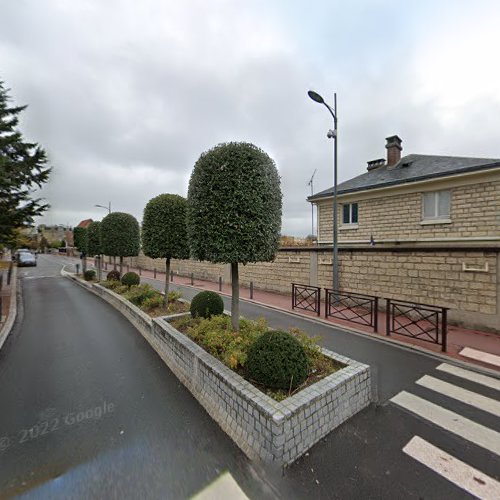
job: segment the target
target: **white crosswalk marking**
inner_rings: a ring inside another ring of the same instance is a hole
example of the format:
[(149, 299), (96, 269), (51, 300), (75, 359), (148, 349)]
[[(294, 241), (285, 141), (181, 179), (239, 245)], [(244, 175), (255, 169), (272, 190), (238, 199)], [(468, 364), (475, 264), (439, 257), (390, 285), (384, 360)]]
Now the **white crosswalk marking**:
[(474, 349), (468, 347), (463, 349), (459, 353), (459, 355), (484, 362), (485, 363), (491, 364), (496, 366), (500, 366), (500, 356)]
[(495, 400), (457, 386), (431, 376), (425, 375), (415, 383), (421, 386), (455, 399), (464, 403), (475, 407), (479, 409), (492, 414), (495, 416), (500, 417), (500, 402)]
[(229, 472), (225, 472), (218, 478), (203, 490), (191, 498), (191, 500), (248, 500), (248, 498), (242, 490)]
[[(404, 390), (392, 398), (391, 402), (467, 441), (481, 447), (497, 456), (489, 459), (497, 461), (500, 454), (500, 433), (428, 400), (433, 398), (433, 394), (441, 394), (500, 418), (500, 402), (496, 396), (488, 397), (460, 386), (459, 381), (451, 383), (436, 377), (441, 373), (446, 373), (467, 381), (500, 391), (500, 379), (448, 364), (443, 363), (436, 367), (436, 376), (426, 375), (417, 380), (416, 384), (430, 390), (425, 399)], [(449, 454), (418, 436), (414, 436), (406, 445), (402, 451), (467, 492), (481, 499), (500, 499), (500, 483), (497, 478), (488, 476), (479, 470)], [(450, 400), (444, 400), (443, 406), (454, 405)], [(496, 422), (491, 425), (497, 428)]]
[(480, 384), (484, 386), (492, 388), (500, 391), (500, 379), (496, 379), (492, 377), (486, 376), (473, 371), (464, 369), (456, 366), (444, 363), (436, 367), (437, 370), (448, 373), (461, 378)]
[(449, 431), (463, 438), (500, 456), (500, 433), (481, 425), (458, 414), (405, 391), (402, 391), (391, 399), (392, 402)]
[(405, 453), (423, 464), (471, 494), (479, 498), (487, 500), (500, 499), (500, 483), (485, 474), (450, 455), (419, 437), (415, 435), (403, 449)]

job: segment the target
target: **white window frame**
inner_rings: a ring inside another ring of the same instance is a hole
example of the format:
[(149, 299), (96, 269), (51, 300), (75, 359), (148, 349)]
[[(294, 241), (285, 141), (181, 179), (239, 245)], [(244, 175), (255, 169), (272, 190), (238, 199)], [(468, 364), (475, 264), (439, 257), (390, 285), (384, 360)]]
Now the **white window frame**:
[[(342, 205), (341, 216), (341, 222), (340, 229), (356, 229), (358, 228), (359, 216), (359, 203), (357, 202), (351, 202), (349, 203), (343, 203)], [(352, 222), (352, 208), (353, 204), (357, 204), (358, 216), (358, 222)], [(344, 206), (347, 206), (345, 205), (349, 206), (349, 222), (347, 223), (344, 222)]]
[[(422, 193), (421, 220), (421, 225), (432, 224), (446, 224), (451, 223), (451, 215), (452, 190), (440, 190), (438, 191), (434, 191), (426, 192)], [(439, 214), (439, 204), (440, 198), (445, 192), (448, 196), (448, 214)], [(433, 195), (434, 199), (434, 208), (432, 216), (425, 216), (425, 207), (426, 199), (429, 195)]]

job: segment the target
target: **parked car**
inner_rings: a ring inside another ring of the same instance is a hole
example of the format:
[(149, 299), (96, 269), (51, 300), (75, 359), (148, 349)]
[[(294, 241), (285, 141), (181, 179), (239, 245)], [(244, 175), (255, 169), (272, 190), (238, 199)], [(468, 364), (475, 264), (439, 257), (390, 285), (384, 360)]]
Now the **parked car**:
[(19, 262), (19, 256), (23, 253), (27, 253), (31, 254), (31, 252), (29, 249), (21, 248), (16, 251), (12, 258), (13, 261), (18, 262)]
[(34, 255), (28, 252), (20, 252), (18, 256), (17, 261), (18, 267), (32, 266), (36, 267), (37, 265), (37, 261)]

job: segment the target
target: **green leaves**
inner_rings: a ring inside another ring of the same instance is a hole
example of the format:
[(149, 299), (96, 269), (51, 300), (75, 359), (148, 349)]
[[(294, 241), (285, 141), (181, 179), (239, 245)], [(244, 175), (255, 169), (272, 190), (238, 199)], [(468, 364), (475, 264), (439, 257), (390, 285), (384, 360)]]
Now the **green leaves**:
[(192, 173), (189, 185), (187, 213), (188, 223), (188, 235), (192, 256), (201, 260), (228, 263), (236, 262), (243, 263), (273, 260), (279, 244), (282, 199), (279, 176), (273, 161), (266, 153), (253, 144), (233, 142), (219, 145), (201, 155)]
[(178, 195), (172, 194), (162, 194), (149, 201), (144, 210), (142, 229), (142, 246), (144, 254), (152, 258), (168, 258), (185, 259), (189, 257), (189, 249), (187, 240), (186, 219), (186, 199)]
[(0, 80), (0, 245), (7, 244), (14, 236), (14, 228), (25, 226), (33, 222), (34, 217), (41, 215), (49, 207), (40, 199), (33, 199), (31, 195), (33, 190), (47, 182), (51, 168), (46, 168), (47, 160), (45, 151), (35, 143), (24, 142), (21, 134), (16, 128), (19, 121), (19, 115), (27, 106), (10, 107), (8, 92)]
[(111, 256), (119, 256), (124, 257), (131, 256), (135, 256), (139, 255), (140, 235), (139, 225), (136, 219), (130, 214), (119, 212), (113, 212), (104, 217), (100, 225), (101, 252), (106, 255)]
[(88, 254), (88, 232), (87, 228), (81, 227), (75, 227), (73, 231), (74, 239), (74, 244), (78, 251)]
[(100, 229), (100, 221), (94, 221), (89, 224), (87, 229), (88, 241), (88, 255), (93, 256), (101, 254)]

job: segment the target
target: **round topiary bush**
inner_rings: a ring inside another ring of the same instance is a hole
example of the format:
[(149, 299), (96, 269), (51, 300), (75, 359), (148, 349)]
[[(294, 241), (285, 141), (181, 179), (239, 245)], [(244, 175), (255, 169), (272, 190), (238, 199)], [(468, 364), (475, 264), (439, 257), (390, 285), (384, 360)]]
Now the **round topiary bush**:
[(279, 331), (268, 331), (262, 335), (250, 346), (246, 363), (247, 373), (249, 378), (270, 388), (288, 390), (297, 387), (305, 381), (308, 375), (309, 363), (304, 348), (290, 333)]
[(96, 277), (96, 273), (95, 270), (86, 270), (83, 276), (86, 281), (90, 281), (94, 279)]
[(216, 292), (210, 291), (204, 291), (199, 293), (192, 299), (190, 307), (191, 317), (198, 317), (209, 318), (212, 316), (223, 314), (224, 308), (224, 304), (222, 299)]
[(128, 272), (123, 275), (121, 279), (121, 283), (130, 287), (135, 285), (139, 285), (140, 283), (140, 277), (137, 273), (133, 272)]
[(114, 269), (107, 273), (107, 281), (120, 281), (121, 276), (119, 271)]

